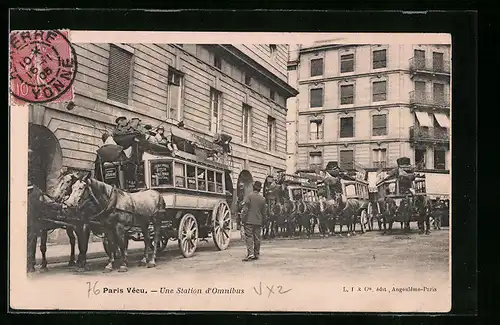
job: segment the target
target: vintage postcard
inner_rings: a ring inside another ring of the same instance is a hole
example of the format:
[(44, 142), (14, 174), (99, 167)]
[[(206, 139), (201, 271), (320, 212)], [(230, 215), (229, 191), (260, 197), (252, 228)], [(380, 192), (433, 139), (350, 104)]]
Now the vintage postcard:
[(17, 310), (72, 310), (359, 312), (448, 312), (451, 308), (451, 35), (441, 34), (131, 32), (63, 30), (13, 30), (10, 34), (10, 307)]

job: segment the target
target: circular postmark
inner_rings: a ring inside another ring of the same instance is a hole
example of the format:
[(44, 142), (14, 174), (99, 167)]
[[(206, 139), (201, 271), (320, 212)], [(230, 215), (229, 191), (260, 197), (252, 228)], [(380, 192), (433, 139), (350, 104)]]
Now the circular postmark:
[(39, 30), (35, 31), (12, 31), (10, 37), (10, 93), (16, 98), (22, 101), (32, 103), (43, 103), (57, 101), (68, 101), (72, 99), (72, 87), (77, 71), (77, 59), (75, 51), (68, 39), (68, 32), (55, 30)]

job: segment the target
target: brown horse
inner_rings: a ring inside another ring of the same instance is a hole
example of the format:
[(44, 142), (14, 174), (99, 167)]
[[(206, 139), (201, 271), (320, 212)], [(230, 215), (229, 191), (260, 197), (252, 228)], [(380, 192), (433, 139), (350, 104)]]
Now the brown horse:
[(320, 233), (324, 236), (331, 235), (335, 235), (335, 228), (337, 212), (335, 208), (335, 203), (333, 199), (327, 200), (328, 199), (323, 199), (319, 201), (319, 223)]
[(383, 226), (383, 232), (384, 236), (388, 232), (392, 232), (392, 229), (394, 221), (395, 220), (398, 207), (395, 200), (389, 197), (385, 197), (378, 200), (378, 206), (380, 209), (379, 219)]
[(337, 216), (337, 222), (340, 226), (340, 234), (342, 234), (343, 225), (346, 225), (348, 229), (347, 236), (355, 235), (355, 228), (357, 217), (361, 209), (362, 205), (360, 201), (356, 199), (349, 199), (344, 195), (340, 193), (336, 193), (334, 201), (335, 203), (335, 209), (338, 211)]
[[(140, 263), (155, 268), (157, 252), (160, 241), (161, 223), (166, 204), (160, 193), (154, 190), (147, 190), (134, 193), (128, 193), (102, 182), (92, 178), (87, 174), (73, 184), (70, 196), (65, 202), (69, 207), (76, 208), (82, 212), (82, 216), (89, 225), (95, 225), (104, 230), (105, 235), (109, 241), (109, 246), (108, 254), (109, 260), (103, 272), (112, 272), (115, 259), (114, 253), (118, 247), (121, 254), (119, 272), (126, 272), (128, 268), (128, 238), (127, 233), (133, 226), (139, 226), (144, 237), (144, 256)], [(154, 237), (153, 254), (149, 261), (151, 242), (149, 226), (152, 222), (154, 229)], [(94, 209), (89, 209), (90, 204)]]
[[(53, 191), (52, 197), (35, 185), (28, 189), (28, 207), (27, 220), (28, 224), (27, 231), (27, 272), (35, 272), (36, 256), (36, 246), (38, 237), (40, 237), (40, 249), (42, 256), (42, 262), (40, 271), (47, 271), (47, 260), (46, 258), (48, 231), (64, 227), (49, 221), (57, 219), (63, 214), (61, 203), (70, 192), (71, 186), (78, 176), (75, 172), (67, 172), (59, 175), (59, 180)], [(68, 236), (70, 241), (71, 249), (70, 259), (68, 265), (71, 266), (75, 265), (75, 247), (76, 241), (74, 228), (70, 227), (65, 227)]]

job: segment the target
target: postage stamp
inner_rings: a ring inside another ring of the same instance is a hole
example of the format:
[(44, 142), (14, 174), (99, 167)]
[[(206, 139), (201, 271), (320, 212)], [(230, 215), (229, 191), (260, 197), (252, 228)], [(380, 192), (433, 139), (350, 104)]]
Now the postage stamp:
[(19, 310), (90, 310), (364, 312), (448, 312), (451, 307), (451, 120), (451, 37), (447, 34), (252, 33), (71, 31), (13, 31), (10, 37), (10, 92), (15, 99), (11, 113), (11, 181), (10, 254), (10, 306)]
[(37, 30), (35, 31), (12, 31), (10, 35), (10, 92), (17, 101), (29, 103), (40, 103), (70, 101), (73, 97), (72, 85), (77, 73), (77, 56), (68, 38), (70, 32), (63, 30)]

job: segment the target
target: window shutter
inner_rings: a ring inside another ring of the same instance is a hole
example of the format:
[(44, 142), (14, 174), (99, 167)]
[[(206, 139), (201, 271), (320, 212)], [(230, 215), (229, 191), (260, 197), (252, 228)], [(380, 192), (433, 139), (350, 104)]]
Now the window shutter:
[(311, 61), (311, 69), (310, 73), (311, 77), (315, 76), (319, 76), (323, 74), (323, 59), (314, 59), (312, 60)]
[(107, 88), (108, 98), (125, 104), (128, 104), (129, 91), (131, 74), (132, 54), (116, 46), (112, 45), (110, 47), (109, 65), (108, 82)]
[(310, 107), (322, 107), (323, 105), (323, 90), (322, 88), (319, 88), (315, 89), (311, 89), (310, 92)]
[(344, 150), (340, 151), (340, 165), (342, 169), (348, 169), (346, 170), (353, 169), (354, 165), (354, 161), (353, 152), (352, 150)]
[(386, 115), (373, 115), (373, 128), (386, 128)]

